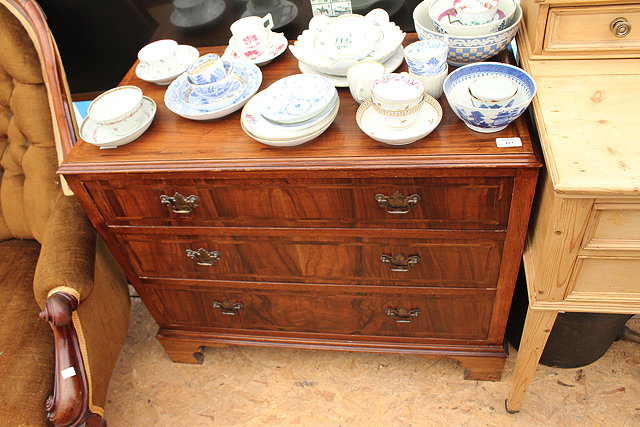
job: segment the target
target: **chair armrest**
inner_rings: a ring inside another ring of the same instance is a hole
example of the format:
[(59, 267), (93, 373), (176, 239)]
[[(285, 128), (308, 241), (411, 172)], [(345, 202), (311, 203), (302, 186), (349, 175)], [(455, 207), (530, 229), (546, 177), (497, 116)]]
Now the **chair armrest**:
[(106, 426), (104, 420), (100, 415), (92, 413), (89, 409), (89, 398), (90, 394), (88, 376), (80, 346), (74, 320), (74, 312), (78, 305), (78, 301), (75, 296), (62, 292), (55, 292), (45, 301), (45, 308), (40, 312), (40, 317), (50, 323), (53, 330), (55, 351), (54, 380), (54, 389), (52, 395), (46, 401), (46, 409), (49, 420), (56, 426), (82, 425), (87, 426)]
[(74, 197), (66, 196), (60, 193), (45, 229), (41, 244), (41, 251), (36, 268), (34, 280), (34, 291), (36, 299), (41, 307), (52, 291), (57, 290), (72, 290), (71, 294), (77, 293), (81, 301), (91, 293), (93, 285), (95, 256), (96, 234), (89, 221)]

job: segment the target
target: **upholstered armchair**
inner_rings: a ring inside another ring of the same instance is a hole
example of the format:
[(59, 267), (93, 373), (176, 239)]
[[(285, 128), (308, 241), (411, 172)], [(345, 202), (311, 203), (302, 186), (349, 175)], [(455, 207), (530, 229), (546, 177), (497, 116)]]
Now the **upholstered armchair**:
[(65, 78), (58, 52), (39, 6), (31, 0), (0, 0), (0, 356), (0, 426), (70, 425), (104, 425), (103, 412), (109, 380), (126, 334), (130, 307), (126, 280), (72, 195), (64, 195), (64, 184), (56, 174), (58, 163), (75, 142), (76, 128)]

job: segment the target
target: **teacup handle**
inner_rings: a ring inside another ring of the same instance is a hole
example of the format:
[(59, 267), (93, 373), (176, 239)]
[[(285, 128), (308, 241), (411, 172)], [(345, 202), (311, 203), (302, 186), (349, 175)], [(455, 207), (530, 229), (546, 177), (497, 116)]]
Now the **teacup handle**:
[(366, 90), (364, 87), (360, 87), (357, 92), (357, 100), (360, 104), (361, 103), (368, 99)]
[(268, 14), (263, 17), (263, 23), (265, 26), (265, 30), (270, 30), (273, 28), (274, 24), (272, 16), (269, 12)]

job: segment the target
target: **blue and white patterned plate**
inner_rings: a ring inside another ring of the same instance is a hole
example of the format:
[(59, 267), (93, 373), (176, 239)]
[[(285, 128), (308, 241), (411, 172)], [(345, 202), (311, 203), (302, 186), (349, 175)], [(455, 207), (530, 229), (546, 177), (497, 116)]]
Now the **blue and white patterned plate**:
[(273, 122), (287, 124), (301, 122), (315, 116), (328, 106), (337, 93), (335, 88), (331, 81), (321, 76), (305, 74), (295, 74), (281, 79), (275, 82), (264, 91), (264, 107), (261, 113), (263, 117)]
[(215, 103), (207, 102), (195, 95), (190, 89), (186, 74), (183, 74), (173, 81), (165, 93), (164, 102), (169, 110), (183, 117), (194, 120), (208, 120), (223, 117), (241, 108), (248, 100), (252, 96), (257, 92), (262, 82), (262, 73), (256, 65), (245, 61), (225, 61), (225, 66), (228, 65), (231, 72), (242, 78), (245, 83), (244, 89), (236, 95)]

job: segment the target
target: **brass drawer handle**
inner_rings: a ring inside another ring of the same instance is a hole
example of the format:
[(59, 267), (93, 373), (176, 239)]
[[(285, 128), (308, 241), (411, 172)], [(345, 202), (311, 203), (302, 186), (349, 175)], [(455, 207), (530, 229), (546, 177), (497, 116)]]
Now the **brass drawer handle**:
[(409, 323), (419, 315), (421, 311), (417, 308), (413, 309), (409, 309), (402, 307), (398, 308), (387, 308), (385, 312), (387, 316), (391, 317), (395, 322), (402, 323)]
[(186, 249), (186, 256), (192, 259), (199, 265), (206, 266), (210, 266), (217, 262), (221, 260), (221, 256), (220, 252), (216, 251), (208, 251), (203, 248), (201, 248), (196, 251), (191, 249)]
[(622, 38), (626, 36), (630, 33), (632, 28), (631, 25), (626, 18), (622, 17), (618, 17), (613, 20), (610, 24), (610, 29), (616, 37)]
[(396, 191), (389, 196), (381, 194), (376, 194), (375, 198), (380, 207), (386, 210), (386, 212), (393, 214), (405, 214), (409, 212), (411, 208), (417, 205), (421, 198), (417, 193), (406, 197), (399, 191)]
[(382, 254), (380, 257), (381, 262), (389, 267), (390, 270), (396, 272), (404, 272), (409, 271), (411, 267), (416, 265), (420, 261), (420, 257), (416, 255), (411, 256), (407, 256), (401, 253), (393, 256), (385, 254)]
[(224, 315), (229, 315), (234, 316), (238, 314), (240, 310), (242, 310), (244, 306), (241, 302), (233, 303), (233, 304), (227, 300), (222, 302), (216, 301), (213, 302), (213, 308), (219, 310)]
[(165, 195), (160, 195), (160, 202), (168, 206), (174, 213), (179, 214), (189, 214), (192, 210), (194, 208), (198, 206), (198, 197), (194, 195), (190, 195), (186, 197), (177, 192), (176, 192), (173, 197)]

